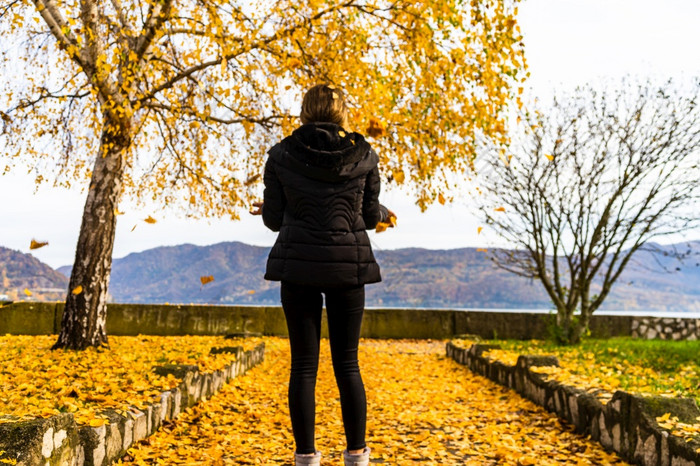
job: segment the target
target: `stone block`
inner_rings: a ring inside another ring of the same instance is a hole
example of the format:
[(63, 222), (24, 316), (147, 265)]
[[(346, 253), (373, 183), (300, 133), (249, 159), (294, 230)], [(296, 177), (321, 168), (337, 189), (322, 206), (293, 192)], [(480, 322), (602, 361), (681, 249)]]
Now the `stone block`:
[(133, 444), (147, 437), (148, 433), (147, 415), (143, 412), (139, 410), (135, 409), (130, 409), (127, 415), (133, 422)]
[(80, 436), (72, 414), (65, 413), (43, 419), (5, 423), (0, 424), (0, 451), (4, 451), (0, 459), (15, 460), (18, 466), (22, 466), (50, 464), (71, 465), (77, 464), (79, 458)]

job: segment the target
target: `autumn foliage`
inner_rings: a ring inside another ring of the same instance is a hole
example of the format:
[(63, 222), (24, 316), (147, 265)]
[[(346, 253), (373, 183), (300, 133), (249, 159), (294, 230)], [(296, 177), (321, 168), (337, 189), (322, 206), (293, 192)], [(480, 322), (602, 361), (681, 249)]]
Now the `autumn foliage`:
[(91, 175), (106, 123), (120, 125), (126, 139), (123, 194), (162, 205), (177, 205), (190, 215), (236, 215), (254, 197), (264, 154), (270, 145), (297, 125), (300, 92), (322, 80), (342, 87), (350, 98), (351, 129), (373, 136), (386, 176), (414, 187), (419, 204), (428, 205), (448, 186), (446, 172), (467, 170), (474, 153), (474, 135), (481, 133), (496, 137), (504, 131), (503, 111), (516, 94), (525, 64), (520, 32), (516, 22), (516, 1), (386, 1), (232, 2), (216, 0), (73, 2), (15, 0), (0, 10), (0, 31), (4, 38), (0, 63), (1, 144), (8, 155), (8, 166), (18, 162), (35, 168), (40, 182), (56, 179), (63, 185), (82, 184)]

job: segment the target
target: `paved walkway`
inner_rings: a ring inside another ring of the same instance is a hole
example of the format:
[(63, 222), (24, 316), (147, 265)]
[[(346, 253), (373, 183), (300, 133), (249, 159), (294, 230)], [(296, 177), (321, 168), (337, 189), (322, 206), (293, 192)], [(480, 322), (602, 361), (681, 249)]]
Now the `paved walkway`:
[[(368, 396), (368, 444), (373, 450), (373, 463), (397, 465), (588, 465), (626, 464), (616, 456), (606, 453), (600, 445), (576, 434), (554, 416), (512, 392), (479, 376), (444, 356), (444, 342), (380, 340), (366, 340), (361, 343), (360, 362)], [(229, 384), (216, 396), (186, 413), (130, 453), (124, 463), (145, 464), (188, 464), (211, 465), (291, 464), (293, 444), (286, 402), (287, 380), (289, 367), (287, 339), (267, 338), (265, 363)], [(341, 452), (345, 445), (337, 389), (333, 378), (327, 339), (322, 344), (321, 365), (317, 387), (317, 448), (324, 453), (324, 465), (342, 465)]]

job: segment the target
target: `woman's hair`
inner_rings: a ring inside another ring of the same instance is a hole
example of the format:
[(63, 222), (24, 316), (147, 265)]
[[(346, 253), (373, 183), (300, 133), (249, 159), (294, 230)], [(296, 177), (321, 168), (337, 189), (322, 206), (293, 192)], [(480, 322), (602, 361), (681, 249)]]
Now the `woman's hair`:
[(303, 124), (314, 122), (330, 122), (342, 126), (346, 125), (348, 112), (343, 93), (338, 89), (330, 85), (322, 84), (318, 84), (307, 91), (303, 98), (300, 118)]

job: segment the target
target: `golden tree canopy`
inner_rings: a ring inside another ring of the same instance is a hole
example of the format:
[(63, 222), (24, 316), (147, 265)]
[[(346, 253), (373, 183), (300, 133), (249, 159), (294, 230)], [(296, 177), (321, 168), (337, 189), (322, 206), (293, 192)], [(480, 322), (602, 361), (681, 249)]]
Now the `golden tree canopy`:
[(350, 96), (351, 129), (368, 135), (380, 156), (385, 178), (413, 189), (418, 205), (425, 207), (450, 189), (450, 173), (470, 170), (477, 134), (503, 138), (506, 106), (516, 98), (516, 89), (525, 77), (523, 47), (516, 19), (516, 0), (433, 1), (331, 0), (257, 2), (221, 0), (5, 0), (0, 8), (0, 76), (1, 145), (6, 173), (16, 160), (35, 168), (39, 182), (46, 179), (68, 186), (90, 176), (105, 121), (118, 121), (130, 130), (131, 140), (124, 183), (126, 196), (184, 208), (191, 215), (229, 215), (234, 217), (253, 200), (268, 147), (298, 126), (298, 104), (304, 90), (321, 81), (340, 87)]

